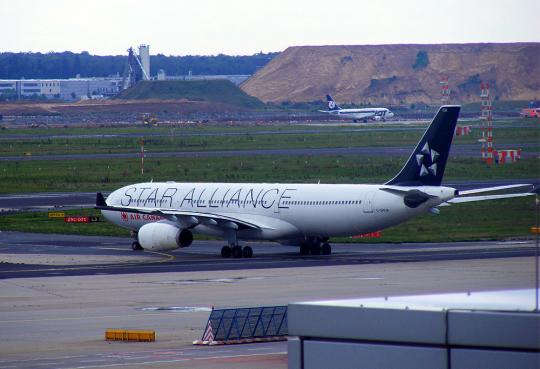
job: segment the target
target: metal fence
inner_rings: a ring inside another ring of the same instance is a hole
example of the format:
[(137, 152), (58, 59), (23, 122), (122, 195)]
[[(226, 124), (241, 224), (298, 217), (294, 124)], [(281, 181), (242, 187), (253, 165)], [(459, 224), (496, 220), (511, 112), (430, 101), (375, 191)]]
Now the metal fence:
[(201, 341), (222, 341), (263, 338), (285, 336), (288, 334), (287, 325), (287, 306), (274, 306), (270, 307), (257, 307), (226, 309), (218, 309), (212, 310), (204, 333)]

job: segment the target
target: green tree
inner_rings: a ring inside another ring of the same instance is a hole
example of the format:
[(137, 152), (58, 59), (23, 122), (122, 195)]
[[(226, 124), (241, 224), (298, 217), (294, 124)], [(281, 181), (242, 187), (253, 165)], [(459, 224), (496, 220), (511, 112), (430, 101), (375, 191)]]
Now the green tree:
[(415, 62), (412, 67), (414, 70), (422, 69), (428, 66), (429, 62), (428, 53), (425, 51), (418, 51)]

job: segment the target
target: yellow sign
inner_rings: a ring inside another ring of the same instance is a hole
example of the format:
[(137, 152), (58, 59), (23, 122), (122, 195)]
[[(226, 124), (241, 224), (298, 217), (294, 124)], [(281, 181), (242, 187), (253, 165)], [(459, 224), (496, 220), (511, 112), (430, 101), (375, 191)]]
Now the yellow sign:
[(49, 212), (48, 215), (49, 218), (63, 218), (65, 217), (65, 213), (63, 212)]

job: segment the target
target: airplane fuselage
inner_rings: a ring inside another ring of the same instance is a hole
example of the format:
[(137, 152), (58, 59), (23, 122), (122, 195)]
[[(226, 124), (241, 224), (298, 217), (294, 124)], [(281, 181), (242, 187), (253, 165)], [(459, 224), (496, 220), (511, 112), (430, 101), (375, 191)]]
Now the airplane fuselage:
[[(378, 230), (394, 225), (421, 214), (453, 197), (455, 192), (453, 188), (434, 186), (407, 187), (400, 191), (415, 189), (434, 196), (417, 207), (411, 208), (404, 203), (402, 194), (388, 191), (389, 187), (400, 189), (396, 186), (374, 185), (330, 184), (194, 183), (156, 182), (129, 185), (111, 193), (107, 199), (107, 206), (136, 207), (140, 209), (155, 209), (161, 211), (173, 210), (204, 214), (205, 218), (218, 217), (228, 217), (259, 225), (258, 229), (249, 228), (236, 230), (238, 239), (267, 240), (284, 240), (314, 237), (350, 236)], [(102, 210), (104, 216), (113, 223), (136, 231), (145, 224), (158, 221), (168, 222), (159, 215)], [(195, 232), (215, 236), (223, 236), (226, 229), (223, 224), (218, 225), (211, 222), (190, 224), (189, 217), (178, 217), (176, 223)]]
[(364, 109), (344, 109), (332, 110), (326, 111), (327, 113), (344, 118), (349, 118), (357, 120), (365, 120), (369, 119), (374, 120), (384, 120), (393, 117), (394, 115), (389, 109), (385, 108), (368, 108)]

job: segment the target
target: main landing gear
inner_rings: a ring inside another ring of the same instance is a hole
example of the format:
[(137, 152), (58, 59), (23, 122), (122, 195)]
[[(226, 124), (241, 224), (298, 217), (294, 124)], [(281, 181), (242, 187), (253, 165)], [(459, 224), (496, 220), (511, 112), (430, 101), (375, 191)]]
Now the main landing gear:
[(225, 258), (233, 257), (234, 258), (251, 258), (253, 255), (253, 251), (251, 247), (250, 246), (246, 246), (242, 247), (237, 244), (231, 246), (227, 245), (222, 247), (221, 252), (221, 256)]
[(322, 240), (317, 238), (313, 239), (309, 239), (302, 243), (300, 247), (300, 254), (303, 255), (330, 255), (332, 251), (331, 245), (326, 240)]
[(225, 232), (225, 237), (229, 244), (222, 247), (221, 252), (221, 256), (225, 258), (233, 257), (234, 258), (251, 258), (253, 255), (253, 249), (249, 246), (245, 246), (243, 247), (238, 244), (237, 234), (235, 229), (230, 229)]

